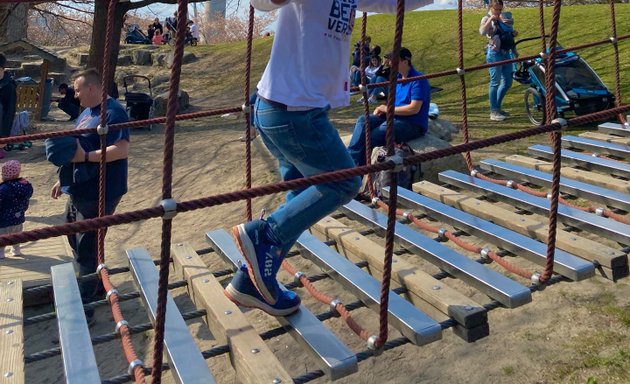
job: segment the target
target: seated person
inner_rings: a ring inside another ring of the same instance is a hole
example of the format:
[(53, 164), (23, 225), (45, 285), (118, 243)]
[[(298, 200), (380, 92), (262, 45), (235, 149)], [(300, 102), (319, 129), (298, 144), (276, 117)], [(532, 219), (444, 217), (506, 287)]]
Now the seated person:
[[(428, 128), (428, 114), (430, 102), (430, 86), (428, 80), (424, 79), (402, 83), (398, 83), (396, 87), (396, 96), (393, 126), (396, 143), (405, 142), (415, 139), (424, 135)], [(351, 156), (357, 166), (366, 165), (365, 132), (365, 116), (361, 116), (357, 121), (348, 149)], [(373, 147), (386, 145), (386, 121), (387, 105), (378, 105), (369, 117), (371, 133), (371, 143)], [(398, 80), (413, 77), (423, 75), (413, 67), (411, 63), (412, 54), (407, 48), (400, 48), (400, 56)]]
[[(373, 84), (378, 83), (388, 82), (391, 70), (391, 54), (387, 52), (384, 56), (382, 64), (376, 72), (374, 79), (369, 83)], [(376, 103), (378, 99), (384, 99), (387, 97), (388, 89), (387, 85), (382, 87), (372, 88), (369, 91), (370, 96), (369, 103)]]
[[(384, 82), (389, 80), (389, 69), (387, 72), (387, 78), (377, 81), (377, 73), (382, 70), (381, 58), (377, 55), (370, 58), (370, 65), (367, 67), (365, 69), (366, 82), (369, 84), (373, 84), (377, 82)], [(376, 96), (373, 97), (374, 92), (375, 88), (370, 88), (368, 91), (369, 96), (368, 101), (371, 105), (377, 103)], [(362, 96), (357, 102), (361, 103), (364, 101)], [(382, 91), (382, 87), (378, 87), (379, 93)]]
[(153, 37), (152, 40), (152, 44), (155, 45), (162, 45), (163, 43), (163, 35), (156, 32)]
[(71, 121), (76, 119), (80, 113), (80, 105), (79, 100), (75, 98), (75, 93), (73, 88), (69, 86), (65, 83), (61, 83), (58, 88), (59, 92), (63, 97), (58, 100), (58, 108), (60, 109), (70, 116), (69, 120)]

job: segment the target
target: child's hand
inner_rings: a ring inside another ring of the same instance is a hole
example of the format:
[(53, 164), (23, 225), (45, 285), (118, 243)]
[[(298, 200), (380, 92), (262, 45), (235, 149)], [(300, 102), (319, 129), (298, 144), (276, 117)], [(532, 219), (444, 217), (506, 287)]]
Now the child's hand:
[(54, 185), (51, 190), (51, 197), (54, 199), (56, 199), (61, 196), (62, 193), (60, 187), (60, 183), (58, 180)]

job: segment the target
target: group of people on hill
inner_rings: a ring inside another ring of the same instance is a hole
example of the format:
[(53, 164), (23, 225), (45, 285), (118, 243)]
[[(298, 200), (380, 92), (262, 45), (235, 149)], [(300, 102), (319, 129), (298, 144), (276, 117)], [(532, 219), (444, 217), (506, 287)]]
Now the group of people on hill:
[[(147, 36), (153, 45), (159, 45), (166, 44), (174, 37), (177, 30), (177, 13), (176, 11), (172, 17), (167, 17), (165, 20), (166, 32), (164, 28), (157, 17), (154, 19), (153, 23), (149, 24), (147, 31)], [(194, 45), (199, 42), (200, 34), (198, 24), (192, 20), (188, 20), (185, 29), (186, 35), (185, 42), (188, 44)]]
[[(264, 144), (277, 159), (281, 178), (286, 181), (364, 165), (366, 158), (365, 135), (368, 128), (373, 147), (385, 145), (387, 105), (377, 105), (368, 117), (358, 118), (349, 146), (344, 145), (328, 116), (330, 109), (348, 105), (350, 100), (349, 79), (350, 40), (357, 10), (384, 13), (396, 13), (397, 0), (358, 0), (348, 12), (335, 11), (339, 1), (327, 0), (306, 2), (287, 0), (251, 0), (251, 4), (260, 11), (278, 10), (277, 29), (270, 58), (253, 98), (252, 120)], [(225, 289), (226, 296), (239, 305), (258, 308), (277, 317), (287, 315), (299, 310), (300, 299), (295, 292), (281, 289), (276, 276), (284, 258), (302, 232), (328, 214), (358, 195), (362, 177), (354, 176), (342, 180), (303, 187), (286, 193), (286, 202), (268, 216), (232, 227), (232, 233), (245, 262)], [(66, 217), (68, 222), (96, 217), (98, 212), (98, 164), (101, 154), (99, 134), (89, 133), (78, 136), (49, 139), (46, 143), (47, 159), (58, 167), (59, 179), (51, 190), (52, 199), (68, 194)], [(407, 47), (384, 55), (385, 63), (380, 63), (380, 51), (370, 47), (368, 39), (357, 48), (368, 53), (370, 73), (377, 82), (388, 79), (392, 59), (399, 63), (393, 113), (394, 134), (396, 142), (409, 141), (424, 135), (428, 128), (428, 112), (431, 96), (429, 83), (412, 64), (413, 54)], [(105, 214), (112, 214), (127, 190), (127, 160), (130, 144), (129, 129), (120, 129), (107, 132)], [(7, 162), (2, 167), (3, 182), (0, 186), (1, 212), (14, 212), (0, 218), (3, 233), (20, 230), (32, 188), (20, 175), (19, 163)], [(94, 128), (100, 123), (101, 93), (100, 74), (94, 70), (86, 70), (75, 78), (72, 91), (84, 111), (76, 115), (76, 128)], [(489, 36), (487, 62), (508, 58), (504, 41), (496, 38), (496, 29), (514, 25), (502, 12), (502, 0), (491, 0), (490, 13), (481, 21), (480, 32)], [(97, 267), (95, 231), (68, 236), (79, 266), (80, 275), (94, 273)], [(510, 85), (507, 68), (491, 68), (490, 97), (491, 119), (498, 120), (502, 100)], [(107, 125), (129, 121), (125, 109), (112, 97), (106, 101)], [(102, 289), (96, 279), (81, 283), (81, 295), (85, 302), (102, 298)], [(406, 10), (412, 10), (427, 4), (427, 0), (408, 0)], [(4, 75), (5, 58), (0, 54), (0, 75)], [(162, 32), (157, 19), (154, 23), (154, 37)], [(12, 204), (14, 211), (5, 210), (5, 204)], [(0, 87), (0, 95), (4, 104), (4, 87)], [(3, 117), (2, 137), (7, 136)], [(89, 322), (93, 315), (92, 310), (86, 312)], [(18, 197), (24, 200), (19, 204), (13, 203)], [(66, 96), (70, 94), (70, 87), (66, 87)], [(319, 60), (324, 54), (327, 60)]]
[[(391, 64), (391, 53), (386, 53), (381, 59), (381, 47), (377, 45), (370, 47), (371, 41), (371, 37), (367, 36), (364, 41), (360, 41), (355, 44), (352, 59), (352, 64), (350, 70), (350, 83), (352, 87), (358, 86), (362, 80), (361, 78), (364, 73), (366, 80), (366, 84), (383, 83), (389, 81), (389, 77)], [(387, 96), (387, 86), (370, 88), (368, 94), (368, 104), (375, 104), (380, 100), (384, 100)], [(361, 68), (361, 57), (363, 57), (363, 72)], [(363, 96), (356, 102), (363, 102)]]

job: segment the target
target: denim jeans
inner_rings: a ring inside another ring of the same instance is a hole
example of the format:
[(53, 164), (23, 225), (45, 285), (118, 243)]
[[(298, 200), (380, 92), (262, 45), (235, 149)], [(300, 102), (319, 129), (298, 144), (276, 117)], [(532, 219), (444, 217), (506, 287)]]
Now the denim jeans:
[[(491, 111), (500, 111), (503, 99), (512, 85), (513, 77), (512, 79), (513, 68), (513, 64), (505, 64), (503, 65), (489, 68), (490, 79), (489, 88), (489, 99)], [(487, 63), (491, 63), (511, 59), (510, 53), (505, 51), (495, 51), (491, 49), (488, 49), (486, 59)]]
[[(92, 231), (88, 232), (81, 232), (67, 236), (70, 245), (74, 253), (75, 259), (79, 266), (79, 276), (95, 273), (98, 265), (97, 254), (97, 231)], [(94, 201), (74, 201), (70, 198), (67, 203), (66, 208), (66, 222), (71, 223), (77, 221), (94, 218), (98, 217), (98, 202)], [(102, 298), (102, 294), (98, 293), (104, 291), (99, 279), (90, 279), (82, 282), (79, 286), (83, 303), (88, 303)], [(113, 214), (121, 198), (110, 200), (105, 202), (105, 215)], [(89, 310), (85, 312), (89, 317), (95, 311)]]
[[(329, 121), (328, 114), (329, 107), (312, 109), (305, 111), (287, 111), (280, 107), (269, 103), (259, 97), (255, 105), (255, 124), (265, 145), (278, 160), (280, 175), (284, 181), (347, 168), (353, 168), (354, 164), (336, 130)], [(285, 203), (267, 218), (271, 232), (270, 240), (287, 252), (303, 231), (356, 196), (359, 190), (361, 182), (361, 177), (354, 177), (344, 180), (320, 184), (288, 192)]]
[[(377, 95), (374, 97), (379, 97), (379, 93), (382, 92), (387, 96), (388, 90), (388, 86), (382, 86), (384, 87), (379, 87), (370, 89), (369, 94), (372, 95)], [(389, 81), (390, 80), (380, 76), (378, 76), (373, 78), (370, 82), (370, 84), (380, 83)]]
[[(363, 115), (357, 120), (348, 149), (352, 158), (357, 166), (361, 166), (366, 164), (365, 126), (365, 116)], [(427, 131), (420, 126), (398, 119), (394, 118), (393, 126), (394, 130), (394, 138), (396, 142), (402, 142), (412, 140), (422, 136)], [(386, 145), (386, 132), (387, 126), (385, 118), (370, 114), (369, 118), (371, 133), (371, 143), (372, 147), (382, 146)]]

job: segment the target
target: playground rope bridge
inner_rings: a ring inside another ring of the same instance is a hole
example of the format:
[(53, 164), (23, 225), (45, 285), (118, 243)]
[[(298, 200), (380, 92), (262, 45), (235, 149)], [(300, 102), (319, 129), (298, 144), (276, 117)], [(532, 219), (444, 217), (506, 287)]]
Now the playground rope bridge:
[[(553, 148), (553, 165), (551, 191), (548, 195), (550, 202), (546, 265), (538, 284), (550, 284), (562, 280), (553, 276), (553, 268), (558, 205), (562, 202), (559, 196), (560, 168), (560, 131), (608, 118), (617, 117), (625, 124), (624, 114), (630, 111), (630, 105), (622, 103), (619, 69), (619, 44), (630, 38), (630, 34), (617, 36), (614, 0), (609, 2), (611, 31), (610, 38), (563, 49), (556, 48), (562, 1), (553, 0), (553, 14), (549, 39), (545, 38), (544, 1), (539, 0), (540, 18), (541, 54), (522, 57), (494, 63), (465, 67), (462, 24), (463, 0), (458, 0), (458, 68), (406, 79), (401, 82), (450, 76), (457, 76), (460, 82), (463, 143), (447, 148), (398, 159), (394, 157), (393, 114), (395, 91), (404, 20), (404, 1), (398, 0), (392, 60), (392, 69), (388, 83), (367, 84), (364, 74), (359, 89), (365, 94), (370, 88), (388, 85), (387, 148), (390, 157), (382, 163), (370, 164), (370, 153), (366, 154), (368, 165), (313, 176), (252, 187), (251, 139), (250, 122), (251, 105), (249, 105), (254, 9), (250, 5), (243, 106), (177, 115), (177, 97), (181, 76), (185, 34), (177, 32), (169, 86), (166, 117), (106, 126), (107, 83), (111, 70), (108, 59), (104, 61), (101, 72), (103, 89), (100, 120), (100, 128), (38, 133), (17, 137), (0, 138), (0, 144), (94, 133), (101, 134), (101, 152), (99, 182), (99, 217), (91, 219), (0, 236), (0, 246), (90, 231), (98, 230), (98, 268), (96, 272), (108, 293), (107, 297), (123, 346), (123, 350), (130, 367), (128, 375), (123, 375), (110, 382), (124, 382), (131, 379), (138, 383), (145, 383), (145, 374), (150, 374), (154, 383), (160, 383), (163, 369), (168, 367), (162, 363), (171, 241), (172, 221), (176, 214), (246, 200), (248, 220), (252, 217), (251, 199), (305, 187), (383, 171), (393, 171), (404, 165), (418, 165), (428, 161), (463, 153), (468, 169), (473, 176), (505, 184), (506, 180), (494, 180), (474, 169), (470, 152), (476, 150), (549, 132)], [(179, 121), (239, 112), (245, 113), (246, 189), (179, 202), (173, 200), (172, 193), (175, 122)], [(104, 255), (105, 228), (151, 219), (162, 218), (162, 230), (157, 307), (153, 345), (152, 369), (145, 368), (135, 352), (131, 340), (131, 328), (124, 319), (119, 303), (118, 292), (111, 282)], [(508, 64), (530, 60), (540, 58), (545, 62), (546, 114), (543, 125), (475, 141), (469, 141), (468, 113), (466, 90), (466, 75), (471, 72)], [(162, 202), (157, 206), (105, 216), (105, 136), (108, 130), (142, 127), (156, 122), (165, 124), (162, 178)], [(554, 61), (559, 53), (589, 48), (609, 44), (613, 47), (615, 72), (615, 106), (607, 110), (581, 116), (568, 120), (557, 118), (555, 104)], [(483, 251), (480, 247), (471, 246), (452, 233), (442, 231), (397, 208), (397, 193), (396, 172), (390, 172), (391, 179), (388, 203), (376, 198), (374, 190), (370, 191), (375, 204), (388, 212), (383, 274), (381, 289), (379, 332), (375, 336), (355, 323), (344, 304), (334, 302), (334, 298), (316, 291), (306, 276), (300, 276), (300, 281), (316, 297), (336, 310), (347, 322), (352, 330), (369, 344), (371, 349), (361, 354), (360, 360), (370, 357), (380, 351), (405, 344), (408, 340), (404, 338), (388, 342), (388, 302), (394, 244), (393, 235), (398, 216), (403, 216), (425, 230), (438, 234), (475, 253)], [(108, 2), (106, 42), (104, 57), (110, 57), (115, 11), (117, 0)], [(487, 256), (523, 278), (529, 278), (533, 273), (512, 266), (493, 251), (487, 251)], [(178, 0), (177, 25), (186, 25), (188, 0)], [(296, 382), (305, 382), (320, 376), (321, 370), (295, 379)], [(293, 274), (300, 272), (286, 260), (282, 266)], [(366, 36), (367, 16), (364, 12), (362, 19), (362, 37)], [(371, 149), (369, 127), (366, 131), (366, 148)], [(608, 211), (607, 215), (615, 219), (615, 213)], [(370, 113), (366, 101), (365, 114)], [(536, 291), (540, 285), (531, 287)], [(227, 352), (224, 347), (219, 353)]]

